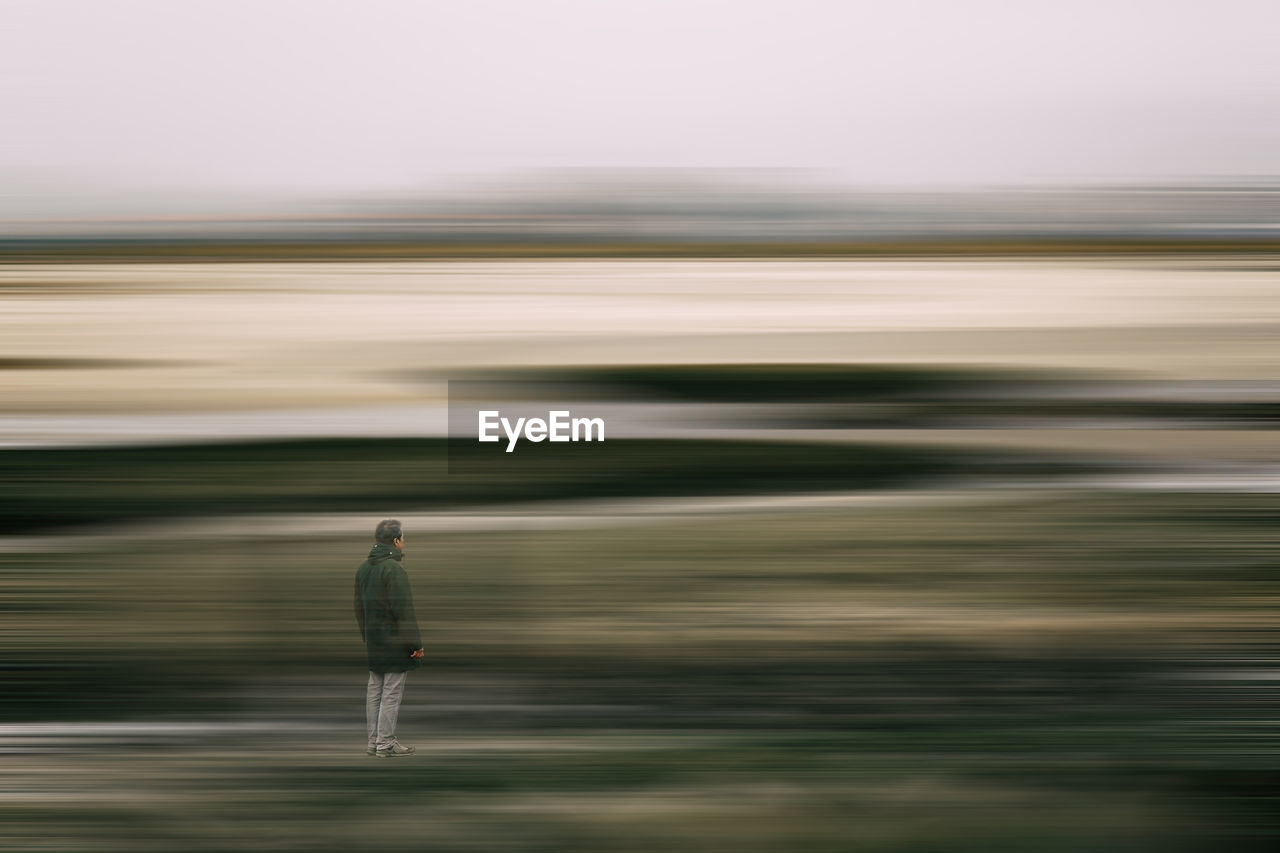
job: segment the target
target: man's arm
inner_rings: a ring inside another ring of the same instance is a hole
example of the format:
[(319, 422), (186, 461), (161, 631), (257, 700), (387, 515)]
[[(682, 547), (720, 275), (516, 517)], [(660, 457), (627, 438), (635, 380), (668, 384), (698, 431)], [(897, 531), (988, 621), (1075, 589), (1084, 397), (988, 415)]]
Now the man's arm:
[(354, 611), (362, 641), (364, 640), (365, 634), (365, 612), (361, 587), (358, 575), (354, 584)]

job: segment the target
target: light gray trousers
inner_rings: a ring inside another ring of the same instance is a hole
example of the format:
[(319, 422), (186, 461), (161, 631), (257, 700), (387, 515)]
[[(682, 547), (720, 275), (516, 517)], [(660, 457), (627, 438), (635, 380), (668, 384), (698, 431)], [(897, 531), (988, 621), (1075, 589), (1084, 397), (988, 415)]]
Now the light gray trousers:
[(390, 749), (396, 742), (395, 732), (398, 714), (402, 699), (407, 672), (392, 672), (380, 674), (369, 671), (366, 710), (368, 741), (368, 747), (380, 750)]

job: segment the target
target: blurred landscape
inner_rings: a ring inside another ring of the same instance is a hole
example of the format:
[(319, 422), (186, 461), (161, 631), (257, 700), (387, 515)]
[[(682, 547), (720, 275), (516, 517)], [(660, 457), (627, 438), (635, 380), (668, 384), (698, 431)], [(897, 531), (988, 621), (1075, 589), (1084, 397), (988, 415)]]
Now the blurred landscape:
[[(1077, 851), (1271, 850), (1280, 824), (1276, 734), (1280, 477), (1280, 292), (1276, 287), (1280, 186), (1274, 182), (958, 192), (857, 192), (697, 171), (537, 177), (515, 186), (243, 205), (139, 200), (136, 215), (96, 215), (90, 205), (0, 215), (0, 594), (4, 687), (0, 694), (0, 840), (16, 849), (277, 850), (402, 850)], [(381, 518), (400, 517), (428, 661), (409, 678), (399, 735), (419, 753), (395, 765), (363, 756), (363, 653), (350, 610), (351, 579)], [(599, 412), (610, 425), (605, 444), (523, 447), (511, 459), (457, 444), (449, 416), (481, 397)]]

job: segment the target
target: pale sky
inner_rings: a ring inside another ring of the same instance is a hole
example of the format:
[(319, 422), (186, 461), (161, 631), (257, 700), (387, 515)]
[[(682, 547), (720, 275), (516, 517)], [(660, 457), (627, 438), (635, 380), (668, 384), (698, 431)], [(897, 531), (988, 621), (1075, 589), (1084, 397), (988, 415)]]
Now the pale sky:
[(280, 192), (410, 189), (445, 175), (510, 173), (528, 169), (660, 167), (791, 168), (821, 171), (851, 183), (922, 184), (1121, 180), (1280, 174), (1280, 3), (1270, 0), (848, 0), (351, 0), (135, 0), (0, 0), (0, 182), (22, 187), (77, 183), (122, 187)]

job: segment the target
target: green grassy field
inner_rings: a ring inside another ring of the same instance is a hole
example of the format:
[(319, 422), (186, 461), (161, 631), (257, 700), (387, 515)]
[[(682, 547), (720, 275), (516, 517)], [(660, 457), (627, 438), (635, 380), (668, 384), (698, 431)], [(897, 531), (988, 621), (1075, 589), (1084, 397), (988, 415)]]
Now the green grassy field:
[(278, 733), (40, 745), (6, 755), (0, 808), (5, 837), (20, 849), (354, 850), (372, 833), (385, 848), (411, 850), (1228, 850), (1265, 850), (1274, 839), (1280, 782), (1271, 712), (1278, 693), (1266, 676), (1276, 653), (1275, 584), (1280, 562), (1273, 495), (1039, 492), (944, 505), (922, 501), (853, 508), (692, 517), (593, 527), (556, 524), (410, 535), (408, 555), (429, 664), (413, 675), (400, 730), (422, 753), (398, 765), (365, 758), (362, 751), (362, 659), (349, 604), (351, 574), (367, 546), (365, 533), (198, 538), (175, 524), (147, 535), (13, 551), (1, 555), (9, 684), (0, 707), (9, 721), (103, 719), (279, 722)]

